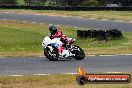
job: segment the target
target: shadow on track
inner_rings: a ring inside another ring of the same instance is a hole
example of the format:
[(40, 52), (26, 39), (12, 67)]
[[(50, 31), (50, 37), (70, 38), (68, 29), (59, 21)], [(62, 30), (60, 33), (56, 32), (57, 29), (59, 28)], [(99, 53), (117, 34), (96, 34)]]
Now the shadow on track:
[(61, 62), (68, 61), (66, 62), (71, 61), (75, 61), (79, 62), (80, 61), (84, 61), (84, 59), (82, 60), (75, 60), (74, 58), (70, 58), (60, 59), (57, 61), (51, 61), (46, 58), (45, 58), (42, 60), (39, 61), (44, 61), (57, 62)]

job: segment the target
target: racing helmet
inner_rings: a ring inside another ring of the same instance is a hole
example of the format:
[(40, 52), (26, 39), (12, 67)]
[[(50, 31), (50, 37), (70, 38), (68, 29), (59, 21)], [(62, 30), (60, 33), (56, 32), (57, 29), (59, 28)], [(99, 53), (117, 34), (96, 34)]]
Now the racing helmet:
[(55, 25), (50, 25), (49, 28), (50, 33), (53, 35), (55, 35), (58, 30), (57, 29)]
[(66, 44), (68, 43), (68, 37), (67, 39), (66, 35), (62, 35), (60, 41), (61, 41)]

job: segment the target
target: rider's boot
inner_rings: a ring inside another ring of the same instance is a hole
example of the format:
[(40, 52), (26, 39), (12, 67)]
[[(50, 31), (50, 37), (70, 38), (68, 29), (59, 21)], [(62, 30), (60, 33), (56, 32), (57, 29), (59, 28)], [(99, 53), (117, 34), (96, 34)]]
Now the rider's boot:
[(62, 57), (62, 53), (64, 48), (61, 46), (58, 47), (59, 57)]

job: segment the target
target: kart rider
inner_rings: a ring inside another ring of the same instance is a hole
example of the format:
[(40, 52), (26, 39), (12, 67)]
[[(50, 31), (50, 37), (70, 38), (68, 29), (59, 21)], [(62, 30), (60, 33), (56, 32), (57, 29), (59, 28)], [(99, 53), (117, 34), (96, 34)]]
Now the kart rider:
[(49, 25), (50, 37), (51, 39), (58, 38), (62, 36), (62, 34), (63, 36), (62, 31), (58, 30), (56, 26), (52, 25), (50, 27)]
[(56, 38), (60, 38), (60, 41), (63, 43), (61, 47), (60, 45), (58, 48), (59, 54), (62, 54), (63, 50), (63, 48), (64, 48), (66, 44), (70, 44), (69, 45), (75, 41), (76, 40), (72, 38), (68, 38), (64, 35), (63, 34), (61, 30), (58, 30), (56, 26), (52, 25), (50, 25), (49, 27), (50, 35), (51, 40), (52, 39)]

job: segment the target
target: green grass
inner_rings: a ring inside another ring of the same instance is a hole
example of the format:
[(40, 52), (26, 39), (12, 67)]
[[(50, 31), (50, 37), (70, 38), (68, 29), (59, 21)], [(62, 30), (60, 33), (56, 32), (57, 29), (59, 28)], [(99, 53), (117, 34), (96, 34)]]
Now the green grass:
[(38, 76), (26, 76), (18, 77), (4, 76), (0, 76), (0, 88), (132, 88), (132, 83), (126, 84), (86, 84), (82, 86), (78, 85), (76, 82), (76, 75), (62, 75), (56, 74), (58, 75), (54, 74), (56, 75)]
[(103, 19), (116, 20), (121, 20), (128, 21), (132, 21), (132, 11), (66, 11), (56, 10), (58, 11), (54, 10), (16, 10), (18, 9), (14, 10), (8, 9), (9, 10), (4, 9), (4, 10), (1, 11), (7, 11), (18, 12), (25, 13), (29, 14), (29, 13), (33, 14), (38, 13), (36, 14), (47, 15), (57, 16), (55, 15), (59, 16), (57, 15), (63, 16), (61, 15), (69, 16), (73, 16), (77, 17), (80, 16), (78, 17), (91, 18)]
[[(42, 50), (41, 43), (43, 39), (46, 35), (49, 35), (48, 26), (48, 25), (44, 24), (46, 25), (34, 24), (29, 23), (25, 23), (10, 21), (6, 23), (5, 21), (5, 23), (1, 21), (3, 23), (1, 24), (0, 25), (0, 51), (40, 51)], [(63, 32), (65, 33), (63, 34), (65, 34), (72, 37), (74, 36), (75, 38), (75, 32), (73, 36), (72, 33), (76, 31), (69, 28), (65, 28), (62, 30), (67, 30)]]
[[(48, 26), (48, 24), (42, 24), (44, 25), (39, 24), (35, 24), (27, 22), (26, 23), (15, 21), (2, 21), (1, 19), (0, 24), (0, 56), (37, 56), (43, 55), (43, 50), (41, 46), (41, 43), (43, 39), (46, 35), (49, 35)], [(75, 38), (76, 40), (75, 45), (79, 45), (81, 47), (85, 50), (86, 54), (119, 54), (132, 53), (132, 39), (131, 32), (128, 33), (126, 32), (123, 33), (124, 37), (123, 39), (119, 39), (110, 41), (99, 41), (87, 38), (77, 38), (76, 35), (76, 28), (60, 26), (58, 27), (64, 32), (62, 33), (66, 35), (69, 37)]]
[(24, 5), (25, 4), (24, 0), (17, 0), (17, 3), (21, 5)]

